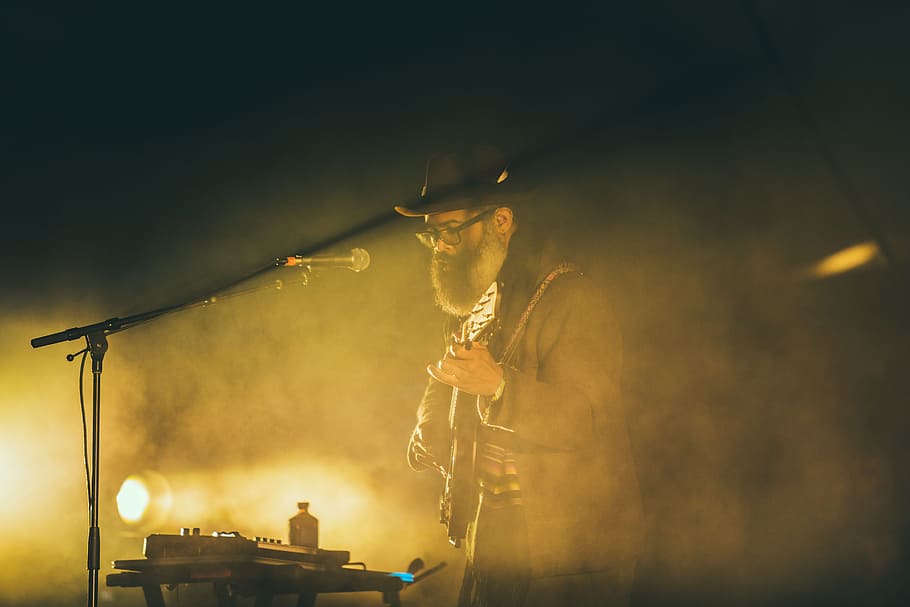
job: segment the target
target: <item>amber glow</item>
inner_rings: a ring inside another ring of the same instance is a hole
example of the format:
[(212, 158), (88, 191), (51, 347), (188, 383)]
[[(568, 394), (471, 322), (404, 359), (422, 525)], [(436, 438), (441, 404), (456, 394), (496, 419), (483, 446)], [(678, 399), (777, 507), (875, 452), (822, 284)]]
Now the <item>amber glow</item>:
[(142, 481), (136, 477), (129, 477), (123, 482), (116, 498), (118, 510), (121, 517), (125, 522), (132, 523), (136, 523), (140, 521), (145, 513), (149, 505), (150, 497), (148, 489)]
[(116, 497), (117, 509), (121, 519), (129, 525), (142, 525), (148, 527), (159, 524), (167, 517), (170, 512), (173, 500), (170, 487), (166, 479), (161, 475), (152, 471), (145, 472), (128, 476), (121, 485)]
[(339, 463), (311, 463), (280, 461), (262, 461), (251, 465), (223, 469), (216, 474), (208, 472), (178, 474), (173, 479), (173, 508), (169, 519), (173, 524), (164, 523), (158, 531), (174, 533), (183, 525), (203, 527), (205, 532), (225, 530), (225, 526), (249, 536), (257, 535), (287, 539), (287, 521), (296, 511), (298, 501), (310, 501), (312, 514), (320, 520), (321, 537), (327, 544), (353, 546), (366, 549), (364, 538), (371, 536), (361, 521), (369, 519), (370, 505), (377, 500), (360, 470)]
[(27, 488), (30, 481), (30, 475), (28, 467), (24, 463), (21, 454), (30, 448), (29, 437), (23, 437), (15, 432), (7, 431), (6, 428), (14, 428), (11, 420), (0, 417), (0, 449), (0, 484), (3, 488), (5, 499), (7, 491), (11, 498), (16, 495), (18, 499), (6, 499), (0, 500), (0, 514), (3, 520), (20, 520), (29, 513), (29, 502), (23, 498), (29, 495)]
[(826, 277), (847, 272), (868, 264), (878, 258), (880, 252), (876, 243), (872, 241), (866, 241), (846, 248), (826, 257), (812, 267), (810, 273), (816, 277)]

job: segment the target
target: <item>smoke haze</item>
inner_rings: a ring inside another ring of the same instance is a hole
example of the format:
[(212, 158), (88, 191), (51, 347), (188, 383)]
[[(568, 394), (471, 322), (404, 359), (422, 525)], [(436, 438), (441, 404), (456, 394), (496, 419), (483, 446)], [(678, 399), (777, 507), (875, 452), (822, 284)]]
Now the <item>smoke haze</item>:
[[(701, 12), (662, 5), (663, 14), (571, 20), (562, 54), (542, 54), (530, 32), (517, 48), (489, 33), (471, 50), (458, 45), (397, 63), (388, 54), (414, 55), (411, 38), (374, 59), (375, 74), (338, 56), (337, 71), (284, 70), (275, 57), (256, 65), (266, 74), (308, 73), (305, 87), (242, 93), (233, 76), (198, 85), (183, 71), (188, 108), (141, 94), (149, 71), (117, 72), (137, 89), (111, 117), (81, 99), (12, 128), (3, 196), (21, 211), (6, 227), (0, 310), (0, 605), (83, 605), (87, 514), (78, 391), (78, 341), (32, 350), (27, 341), (39, 335), (183, 301), (343, 233), (333, 250), (365, 247), (373, 260), (364, 273), (325, 269), (303, 286), (297, 270), (274, 271), (241, 288), (263, 287), (110, 335), (103, 376), (101, 472), (102, 586), (112, 560), (139, 557), (144, 536), (192, 527), (285, 539), (297, 501), (310, 501), (324, 548), (348, 550), (372, 569), (402, 571), (413, 557), (449, 566), (402, 594), (404, 605), (451, 604), (457, 592), (463, 556), (448, 545), (437, 519), (438, 478), (409, 471), (404, 454), (428, 364), (436, 359), (443, 314), (434, 308), (426, 252), (412, 235), (421, 220), (390, 219), (391, 206), (416, 197), (428, 156), (464, 143), (496, 143), (517, 161), (509, 178), (534, 180), (536, 200), (517, 217), (539, 222), (604, 285), (624, 334), (623, 392), (649, 527), (632, 604), (904, 604), (908, 553), (907, 406), (907, 174), (903, 165), (908, 97), (900, 10), (759, 6), (862, 206), (857, 209), (739, 12), (720, 2)], [(116, 514), (115, 497), (122, 479), (147, 469), (164, 475), (173, 493), (173, 507), (154, 529), (128, 527)], [(807, 270), (827, 255), (876, 237), (888, 245), (893, 258), (821, 280)], [(141, 591), (105, 588), (102, 602), (141, 606)], [(376, 594), (319, 598), (319, 605), (379, 605)], [(19, 36), (65, 36), (52, 19), (46, 28)], [(91, 376), (86, 374), (85, 397), (91, 406)]]

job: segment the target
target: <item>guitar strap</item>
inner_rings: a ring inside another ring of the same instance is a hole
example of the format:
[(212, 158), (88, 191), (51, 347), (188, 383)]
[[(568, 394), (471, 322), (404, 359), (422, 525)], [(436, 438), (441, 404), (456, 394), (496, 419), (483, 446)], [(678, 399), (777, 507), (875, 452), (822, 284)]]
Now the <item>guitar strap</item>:
[(576, 264), (569, 262), (561, 262), (543, 279), (530, 299), (528, 304), (521, 316), (511, 337), (500, 358), (499, 364), (505, 364), (509, 362), (514, 355), (521, 336), (525, 329), (531, 314), (550, 284), (558, 277), (564, 274), (572, 272), (581, 272)]

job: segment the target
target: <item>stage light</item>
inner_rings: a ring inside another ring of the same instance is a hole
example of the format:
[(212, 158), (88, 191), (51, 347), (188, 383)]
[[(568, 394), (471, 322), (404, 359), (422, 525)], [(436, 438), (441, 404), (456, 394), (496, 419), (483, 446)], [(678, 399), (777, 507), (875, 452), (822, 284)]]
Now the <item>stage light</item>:
[(145, 471), (139, 474), (130, 475), (123, 481), (116, 497), (117, 506), (120, 517), (126, 524), (133, 527), (152, 528), (161, 523), (168, 516), (172, 503), (172, 495), (170, 487), (166, 479), (159, 473), (152, 471)]
[(873, 241), (868, 241), (845, 248), (826, 257), (811, 267), (810, 274), (815, 277), (822, 278), (850, 271), (880, 259), (880, 251), (878, 245)]
[(143, 482), (137, 478), (130, 477), (124, 480), (116, 499), (120, 516), (126, 523), (138, 523), (142, 518), (150, 502), (150, 496), (147, 488)]

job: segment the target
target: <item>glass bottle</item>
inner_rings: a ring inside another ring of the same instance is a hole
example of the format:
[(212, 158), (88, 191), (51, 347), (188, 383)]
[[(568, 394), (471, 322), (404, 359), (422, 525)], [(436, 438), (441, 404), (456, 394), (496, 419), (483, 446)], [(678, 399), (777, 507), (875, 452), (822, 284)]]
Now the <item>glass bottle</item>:
[(308, 512), (309, 502), (298, 502), (298, 513), (289, 519), (289, 541), (291, 545), (314, 548), (318, 548), (318, 519)]

